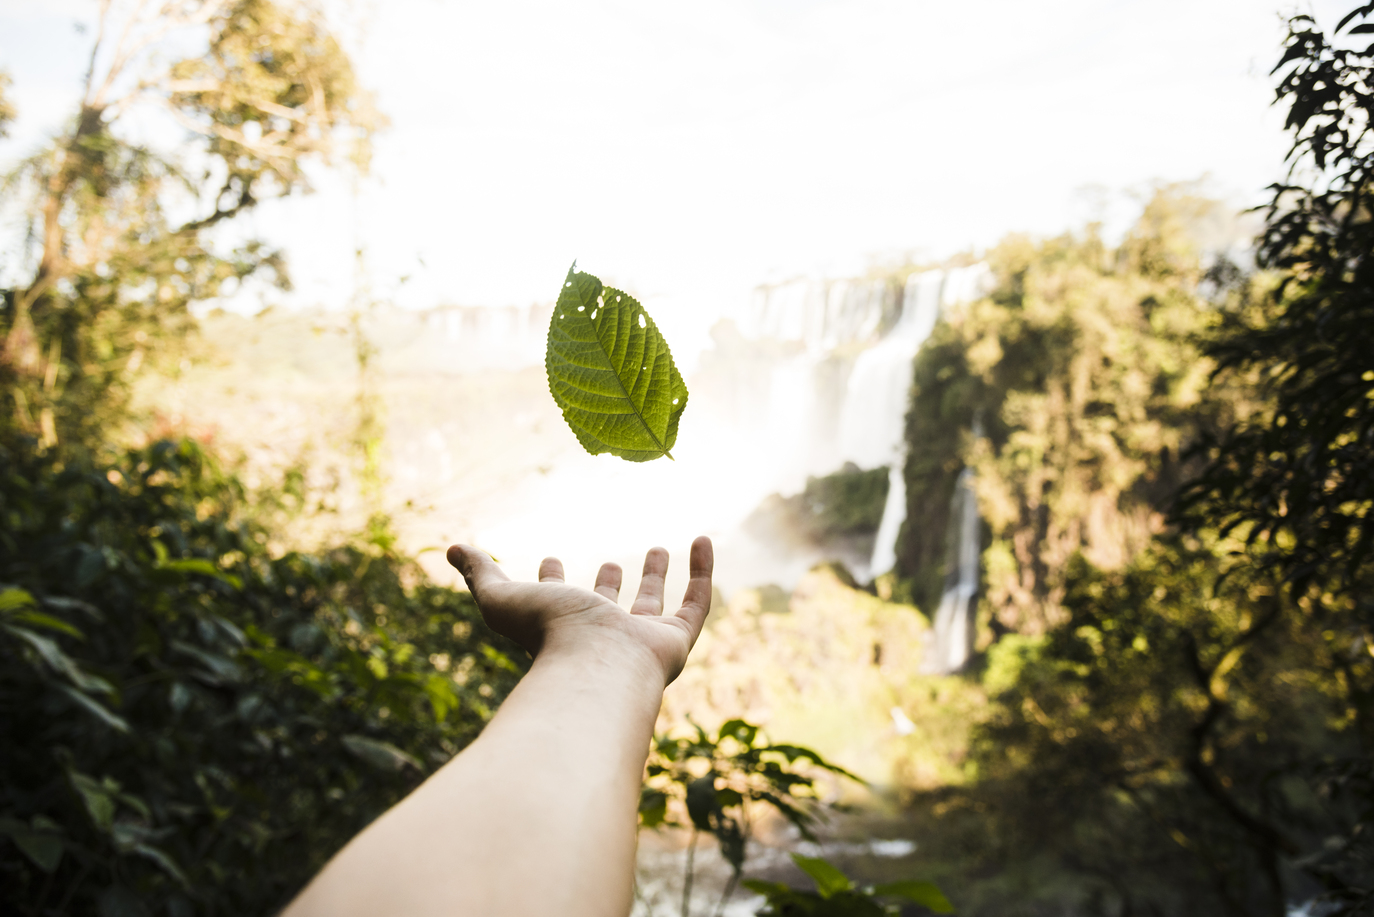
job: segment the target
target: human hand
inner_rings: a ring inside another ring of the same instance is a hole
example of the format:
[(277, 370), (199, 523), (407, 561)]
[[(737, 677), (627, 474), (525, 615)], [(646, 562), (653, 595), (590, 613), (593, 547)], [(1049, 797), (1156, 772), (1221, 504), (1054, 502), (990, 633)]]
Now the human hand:
[(628, 613), (616, 603), (624, 574), (618, 564), (602, 564), (592, 591), (565, 584), (563, 566), (557, 558), (546, 558), (539, 567), (539, 583), (512, 582), (486, 552), (466, 545), (450, 546), (446, 558), (463, 576), (490, 628), (512, 639), (536, 657), (545, 652), (592, 652), (600, 655), (623, 651), (662, 675), (665, 686), (679, 674), (709, 612), (712, 593), (713, 548), (710, 539), (702, 535), (691, 544), (690, 576), (681, 607), (674, 614), (664, 615), (664, 583), (670, 557), (665, 549), (656, 547), (647, 551), (639, 591)]

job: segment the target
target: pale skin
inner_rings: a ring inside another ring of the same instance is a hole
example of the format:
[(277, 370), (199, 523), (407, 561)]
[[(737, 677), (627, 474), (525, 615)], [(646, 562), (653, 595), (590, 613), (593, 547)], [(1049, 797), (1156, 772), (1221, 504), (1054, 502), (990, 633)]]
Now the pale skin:
[(450, 547), (447, 559), (462, 573), (488, 624), (532, 653), (533, 665), (476, 741), (358, 835), (336, 855), (285, 912), (285, 917), (338, 917), (490, 915), (505, 917), (623, 917), (631, 910), (639, 785), (664, 688), (680, 673), (709, 613), (713, 557), (711, 541), (702, 536), (691, 545), (689, 583), (680, 608), (664, 614), (664, 585), (669, 552), (657, 547), (647, 553), (639, 591), (628, 613), (617, 604), (623, 573), (615, 563), (602, 565), (592, 591), (565, 584), (562, 563), (551, 557), (541, 563), (538, 583), (512, 582), (485, 552), (466, 546)]

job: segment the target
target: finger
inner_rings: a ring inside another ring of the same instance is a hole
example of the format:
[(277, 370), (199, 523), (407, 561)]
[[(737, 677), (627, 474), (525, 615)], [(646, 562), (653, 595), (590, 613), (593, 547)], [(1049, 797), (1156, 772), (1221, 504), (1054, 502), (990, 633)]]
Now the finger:
[(510, 582), (508, 577), (485, 551), (466, 545), (453, 545), (448, 549), (446, 556), (449, 563), (457, 569), (464, 578), (469, 589), (480, 602), (484, 591), (497, 584)]
[(560, 559), (553, 557), (546, 557), (541, 562), (538, 575), (539, 582), (555, 582), (560, 583), (564, 582), (564, 569)]
[(707, 536), (700, 536), (691, 545), (689, 568), (689, 580), (680, 609), (675, 616), (688, 624), (691, 638), (694, 642), (700, 633), (710, 609), (712, 597), (712, 579), (714, 560), (712, 542)]
[(609, 562), (602, 565), (597, 575), (594, 591), (604, 596), (613, 602), (618, 601), (618, 594), (622, 584), (623, 574), (622, 569), (619, 565)]
[(646, 554), (641, 581), (638, 592), (630, 610), (631, 614), (658, 616), (663, 612), (664, 585), (669, 559), (667, 550), (660, 547), (650, 548)]

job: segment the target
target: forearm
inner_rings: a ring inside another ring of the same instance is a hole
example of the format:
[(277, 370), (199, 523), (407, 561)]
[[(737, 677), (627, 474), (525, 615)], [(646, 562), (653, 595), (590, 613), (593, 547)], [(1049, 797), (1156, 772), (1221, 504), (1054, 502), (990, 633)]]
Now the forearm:
[(596, 917), (627, 914), (631, 905), (638, 787), (663, 688), (662, 676), (643, 656), (614, 638), (588, 646), (547, 646), (477, 740), (343, 849), (288, 911), (288, 917), (375, 915), (482, 915)]

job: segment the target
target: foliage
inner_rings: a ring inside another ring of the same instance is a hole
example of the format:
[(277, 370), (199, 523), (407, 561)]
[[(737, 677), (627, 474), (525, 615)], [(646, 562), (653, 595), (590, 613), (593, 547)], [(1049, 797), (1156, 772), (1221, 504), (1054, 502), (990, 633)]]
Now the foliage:
[(574, 265), (569, 271), (552, 316), (548, 336), (546, 363), (550, 391), (570, 428), (590, 455), (608, 452), (628, 461), (643, 462), (670, 455), (689, 394), (662, 335), (638, 301), (628, 294), (604, 286), (596, 277), (576, 270)]
[(876, 886), (858, 887), (839, 869), (824, 859), (792, 854), (793, 862), (815, 881), (816, 892), (801, 891), (780, 883), (757, 880), (745, 880), (744, 886), (766, 897), (766, 905), (760, 917), (882, 917), (901, 913), (897, 904), (882, 905), (877, 898), (895, 898), (916, 904), (934, 913), (952, 913), (955, 909), (934, 883), (912, 880), (884, 883)]
[(880, 525), (890, 482), (887, 465), (865, 471), (849, 461), (839, 471), (819, 477), (808, 477), (803, 492), (787, 497), (775, 494), (766, 499), (745, 524), (765, 536), (778, 539), (799, 538), (818, 546), (838, 546), (852, 540), (863, 540), (871, 553), (871, 540)]
[(917, 357), (912, 404), (906, 420), (908, 519), (899, 539), (897, 573), (913, 581), (914, 600), (923, 608), (935, 608), (947, 570), (946, 537), (955, 482), (964, 467), (973, 467), (989, 544), (984, 554), (985, 607), (998, 631), (1040, 632), (1056, 623), (1068, 559), (1080, 550), (1099, 567), (1118, 568), (1148, 543), (1183, 472), (1178, 458), (1217, 404), (1201, 400), (1210, 365), (1199, 355), (1196, 339), (1210, 308), (1195, 292), (1202, 273), (1186, 229), (1214, 207), (1178, 186), (1159, 190), (1121, 247), (1108, 251), (1091, 227), (1082, 237), (1065, 236), (1041, 242), (1012, 236), (989, 254), (997, 283), (990, 296), (958, 308), (943, 318)]
[(723, 724), (713, 737), (697, 725), (690, 737), (655, 736), (647, 763), (639, 810), (640, 826), (648, 829), (690, 828), (692, 832), (682, 898), (682, 915), (689, 913), (696, 841), (701, 832), (714, 836), (733, 874), (722, 896), (720, 906), (729, 898), (742, 872), (753, 827), (751, 804), (763, 803), (781, 815), (807, 839), (814, 839), (812, 828), (817, 817), (807, 804), (816, 798), (816, 776), (827, 771), (857, 781), (857, 777), (807, 748), (788, 744), (763, 744), (758, 727), (736, 718)]
[(1332, 791), (1357, 791), (1351, 805), (1362, 817), (1328, 840), (1328, 854), (1319, 858), (1334, 901), (1374, 913), (1374, 854), (1368, 837), (1374, 821), (1374, 663), (1367, 649), (1374, 643), (1374, 373), (1374, 124), (1374, 45), (1365, 44), (1374, 32), (1374, 6), (1365, 2), (1343, 17), (1328, 37), (1307, 14), (1291, 17), (1284, 53), (1274, 71), (1279, 77), (1275, 102), (1289, 106), (1285, 126), (1292, 134), (1287, 177), (1273, 186), (1257, 260), (1283, 279), (1258, 308), (1231, 310), (1209, 350), (1223, 373), (1257, 375), (1269, 411), (1232, 425), (1202, 445), (1209, 466), (1184, 495), (1177, 517), (1189, 529), (1233, 532), (1246, 540), (1256, 559), (1282, 574), (1297, 608), (1321, 623), (1331, 647), (1330, 665), (1352, 704), (1353, 730), (1360, 741), (1342, 757), (1325, 761)]
[[(1260, 261), (1285, 277), (1267, 309), (1233, 312), (1210, 350), (1224, 371), (1260, 371), (1272, 411), (1255, 422), (1238, 424), (1209, 444), (1211, 464), (1186, 496), (1183, 514), (1189, 525), (1239, 531), (1285, 573), (1295, 593), (1311, 596), (1343, 641), (1342, 667), (1367, 697), (1374, 691), (1374, 676), (1363, 648), (1374, 639), (1374, 421), (1374, 156), (1370, 115), (1374, 108), (1374, 47), (1342, 47), (1335, 41), (1374, 33), (1374, 23), (1364, 22), (1339, 35), (1349, 23), (1367, 19), (1374, 8), (1364, 4), (1345, 17), (1329, 40), (1307, 15), (1293, 17), (1279, 73), (1278, 101), (1290, 104), (1286, 126), (1293, 135), (1288, 179), (1275, 185), (1259, 250)], [(1366, 741), (1374, 741), (1374, 719), (1361, 722)]]
[[(175, 364), (175, 343), (190, 330), (189, 305), (231, 291), (253, 276), (274, 277), (277, 285), (288, 285), (281, 253), (253, 239), (229, 251), (215, 245), (214, 230), (264, 200), (304, 190), (303, 163), (346, 140), (363, 164), (370, 132), (378, 121), (353, 78), (351, 64), (314, 13), (288, 0), (194, 0), (183, 4), (104, 5), (80, 109), (65, 133), (24, 161), (3, 185), (8, 194), (19, 195), (30, 220), (24, 251), (27, 261), (11, 268), (28, 276), (4, 295), (0, 376), (12, 400), (10, 422), (38, 438), (42, 445), (92, 446), (122, 421), (129, 383), (142, 367)], [(141, 144), (123, 125), (168, 115), (187, 132), (174, 154)], [(203, 50), (164, 66), (157, 63), (203, 39)]]
[(1172, 912), (1282, 914), (1289, 895), (1310, 895), (1331, 877), (1306, 855), (1321, 852), (1324, 839), (1350, 829), (1360, 813), (1350, 793), (1324, 787), (1322, 763), (1354, 748), (1352, 701), (1330, 676), (1335, 648), (1316, 621), (1291, 609), (1277, 578), (1251, 557), (1186, 538), (1158, 541), (1123, 571), (1101, 572), (1077, 556), (1066, 573), (1065, 623), (1042, 636), (1006, 638), (993, 648), (985, 681), (993, 700), (992, 714), (976, 731), (971, 757), (978, 776), (977, 803), (991, 818), (988, 858), (995, 860), (1025, 849), (1060, 858), (1130, 910), (1142, 908)]
[(238, 483), (193, 442), (159, 442), (103, 465), (37, 452), (32, 442), (6, 442), (0, 455), (0, 743), (0, 909), (32, 914), (264, 914), (282, 906), (336, 849), (473, 738), (523, 669), (510, 645), (486, 630), (469, 596), (429, 584), (415, 566), (381, 545), (360, 543), (317, 554), (269, 554), (256, 509)]
[[(1082, 908), (1194, 913), (1282, 914), (1287, 904), (1328, 890), (1337, 900), (1354, 900), (1374, 883), (1368, 744), (1372, 676), (1365, 625), (1355, 626), (1365, 591), (1344, 591), (1333, 567), (1352, 557), (1359, 539), (1346, 528), (1327, 568), (1302, 589), (1281, 549), (1311, 559), (1297, 521), (1310, 505), (1340, 498), (1339, 511), (1358, 522), (1367, 510), (1352, 497), (1357, 466), (1287, 485), (1314, 488), (1295, 495), (1245, 475), (1295, 449), (1292, 468), (1313, 472), (1310, 424), (1282, 419), (1284, 373), (1327, 372), (1347, 340), (1301, 344), (1283, 310), (1313, 282), (1293, 263), (1268, 262), (1281, 273), (1246, 277), (1222, 259), (1206, 272), (1188, 233), (1208, 207), (1179, 189), (1164, 189), (1146, 208), (1139, 226), (1112, 252), (1091, 233), (1037, 243), (1010, 239), (990, 256), (999, 282), (991, 296), (946, 317), (917, 361), (913, 407), (908, 419), (910, 519), (899, 554), (921, 600), (939, 586), (947, 520), (940, 516), (962, 468), (973, 467), (985, 530), (983, 612), (996, 638), (982, 676), (992, 696), (988, 718), (974, 729), (968, 788), (951, 788), (938, 800), (947, 826), (984, 866), (1020, 875), (1031, 887), (1068, 874)], [(1208, 448), (1214, 463), (1186, 505), (1187, 539), (1165, 527), (1180, 489), (1204, 468)], [(1265, 362), (1263, 346), (1245, 328), (1277, 341), (1287, 327), (1293, 364)], [(1358, 425), (1336, 374), (1326, 408)], [(1368, 460), (1351, 433), (1336, 449), (1347, 463)], [(1256, 515), (1272, 510), (1282, 523), (1265, 530)]]

